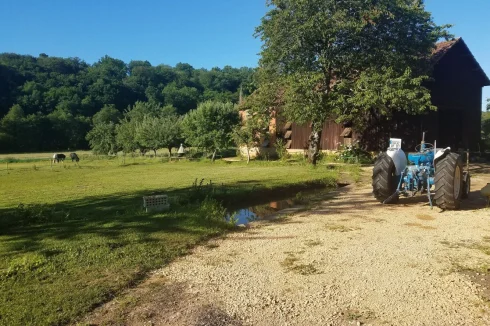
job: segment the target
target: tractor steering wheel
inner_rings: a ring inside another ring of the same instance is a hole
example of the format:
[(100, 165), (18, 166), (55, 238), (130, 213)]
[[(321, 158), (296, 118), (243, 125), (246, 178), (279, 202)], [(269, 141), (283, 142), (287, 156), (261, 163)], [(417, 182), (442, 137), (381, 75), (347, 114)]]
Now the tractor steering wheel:
[[(434, 148), (433, 144), (427, 143), (425, 143), (425, 148), (424, 152), (427, 152), (433, 150)], [(417, 152), (421, 152), (421, 150), (422, 144), (418, 144), (415, 148), (416, 153)]]

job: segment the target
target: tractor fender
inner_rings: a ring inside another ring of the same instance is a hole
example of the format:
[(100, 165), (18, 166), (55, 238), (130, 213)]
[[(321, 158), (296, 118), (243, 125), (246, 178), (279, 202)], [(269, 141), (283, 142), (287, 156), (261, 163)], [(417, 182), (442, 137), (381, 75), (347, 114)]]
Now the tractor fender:
[(390, 156), (394, 163), (396, 170), (396, 175), (398, 176), (402, 174), (405, 169), (407, 165), (407, 159), (406, 155), (403, 150), (399, 149), (391, 149), (387, 151), (387, 155)]
[(451, 148), (449, 147), (442, 149), (436, 149), (436, 153), (434, 157), (434, 162), (436, 162), (447, 155), (447, 154), (451, 152)]

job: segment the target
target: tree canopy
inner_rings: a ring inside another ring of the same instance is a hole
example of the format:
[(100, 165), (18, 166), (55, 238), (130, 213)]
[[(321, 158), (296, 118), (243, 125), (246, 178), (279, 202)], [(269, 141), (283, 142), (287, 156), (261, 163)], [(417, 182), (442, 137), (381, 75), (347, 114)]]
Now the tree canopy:
[(196, 69), (187, 63), (180, 63), (173, 67), (166, 65), (153, 66), (147, 61), (132, 61), (126, 63), (118, 59), (105, 56), (95, 63), (91, 65), (78, 58), (67, 58), (51, 57), (43, 53), (37, 57), (4, 52), (0, 56), (0, 122), (8, 115), (12, 116), (0, 124), (0, 134), (1, 150), (6, 152), (21, 151), (40, 151), (82, 148), (88, 147), (86, 133), (101, 120), (117, 124), (124, 111), (138, 102), (151, 104), (155, 107), (172, 106), (180, 116), (195, 108), (199, 103), (209, 100), (238, 103), (240, 88), (247, 94), (253, 91), (252, 76), (254, 69), (229, 67), (208, 69)]
[(237, 108), (230, 102), (227, 103), (208, 101), (199, 105), (197, 109), (189, 112), (184, 118), (182, 122), (182, 129), (187, 143), (193, 146), (205, 149), (213, 152), (213, 161), (217, 150), (228, 148), (233, 142), (233, 131), (239, 123), (240, 120)]
[(258, 96), (267, 108), (276, 102), (277, 93), (281, 92), (282, 112), (289, 120), (299, 123), (312, 123), (312, 132), (310, 138), (310, 157), (313, 163), (318, 156), (322, 125), (329, 118), (354, 125), (358, 131), (368, 127), (369, 115), (389, 116), (396, 110), (415, 113), (434, 108), (430, 101), (430, 93), (423, 83), (429, 79), (430, 67), (429, 58), (436, 42), (441, 38), (449, 36), (445, 27), (434, 24), (430, 13), (426, 11), (422, 0), (354, 0), (350, 1), (322, 0), (301, 1), (297, 0), (268, 0), (270, 8), (255, 33), (264, 43), (261, 55)]
[(154, 151), (155, 155), (157, 150), (161, 148), (167, 148), (170, 156), (172, 152), (172, 148), (178, 147), (180, 143), (184, 142), (181, 129), (181, 118), (176, 114), (168, 113), (158, 117), (145, 116), (143, 120), (136, 126), (136, 140), (144, 146), (144, 147)]

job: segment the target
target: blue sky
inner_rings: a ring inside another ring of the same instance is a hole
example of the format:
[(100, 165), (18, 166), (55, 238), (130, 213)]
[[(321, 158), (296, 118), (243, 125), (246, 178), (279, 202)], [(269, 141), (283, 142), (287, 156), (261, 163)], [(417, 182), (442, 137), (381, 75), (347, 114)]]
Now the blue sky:
[[(0, 0), (0, 52), (12, 52), (35, 55), (43, 53), (53, 56), (78, 57), (92, 64), (106, 54), (128, 62), (133, 59), (150, 61), (154, 65), (162, 63), (173, 65), (179, 62), (189, 63), (197, 68), (231, 65), (236, 67), (257, 65), (260, 42), (253, 38), (254, 29), (266, 11), (265, 0), (94, 0)], [(455, 25), (452, 30), (453, 34), (463, 37), (484, 70), (490, 75), (490, 0), (426, 0), (427, 9), (432, 12), (436, 22), (440, 24), (449, 23)], [(484, 90), (484, 97), (490, 97), (490, 86)]]

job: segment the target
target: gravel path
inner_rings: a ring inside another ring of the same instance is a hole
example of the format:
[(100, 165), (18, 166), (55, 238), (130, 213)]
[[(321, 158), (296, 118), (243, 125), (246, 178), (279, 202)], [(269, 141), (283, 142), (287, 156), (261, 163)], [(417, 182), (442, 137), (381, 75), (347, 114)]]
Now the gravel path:
[[(490, 325), (490, 278), (488, 273), (490, 264), (490, 210), (484, 208), (484, 200), (476, 190), (459, 212), (444, 212), (428, 207), (424, 197), (404, 199), (396, 206), (383, 206), (373, 200), (370, 185), (364, 183), (340, 189), (334, 199), (326, 201), (312, 210), (272, 221), (257, 223), (243, 231), (229, 234), (224, 238), (213, 240), (206, 245), (196, 248), (192, 253), (157, 271), (145, 283), (95, 311), (86, 321), (93, 324), (162, 325), (457, 325)], [(490, 180), (489, 175), (482, 174), (473, 178), (473, 189), (478, 190)]]

